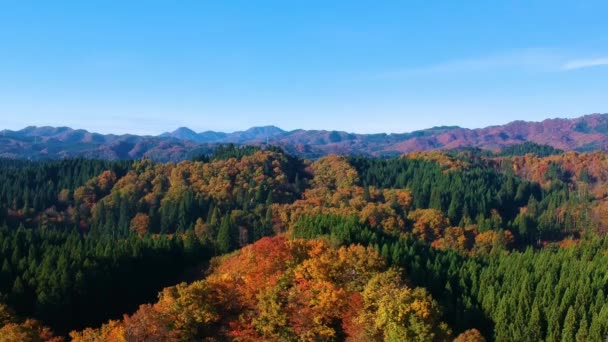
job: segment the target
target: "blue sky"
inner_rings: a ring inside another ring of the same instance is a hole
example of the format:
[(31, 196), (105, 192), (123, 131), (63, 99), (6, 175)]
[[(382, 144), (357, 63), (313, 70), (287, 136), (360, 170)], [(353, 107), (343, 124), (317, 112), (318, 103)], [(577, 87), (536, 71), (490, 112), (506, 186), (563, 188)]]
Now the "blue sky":
[(334, 129), (355, 132), (404, 132), (440, 125), (458, 125), (472, 128), (518, 120), (540, 120), (550, 117), (573, 117), (596, 112), (608, 112), (608, 26), (604, 15), (608, 12), (607, 1), (239, 1), (48, 1), (0, 0), (0, 128), (18, 129), (28, 125), (65, 125), (99, 132), (156, 134), (185, 125), (199, 131), (208, 129), (230, 131), (271, 124), (287, 129)]

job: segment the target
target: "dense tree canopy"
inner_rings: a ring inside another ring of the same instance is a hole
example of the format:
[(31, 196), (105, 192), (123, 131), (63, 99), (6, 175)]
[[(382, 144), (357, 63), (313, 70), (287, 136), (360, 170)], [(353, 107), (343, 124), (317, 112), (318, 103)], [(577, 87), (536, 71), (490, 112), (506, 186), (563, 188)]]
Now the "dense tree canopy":
[(151, 161), (113, 162), (82, 160), (31, 162), (0, 160), (0, 336), (22, 341), (56, 341), (73, 329), (69, 338), (80, 341), (137, 340), (365, 340), (550, 341), (600, 341), (608, 336), (608, 155), (604, 153), (561, 153), (538, 146), (522, 146), (502, 155), (472, 151), (414, 153), (392, 159), (328, 156), (315, 161), (299, 160), (277, 149), (230, 146), (219, 148), (216, 153), (177, 163), (155, 163)]
[(153, 332), (167, 340), (234, 339), (244, 341), (327, 340), (344, 339), (354, 341), (377, 339), (388, 341), (404, 340), (421, 341), (445, 339), (451, 334), (447, 324), (441, 322), (441, 311), (436, 301), (423, 288), (411, 288), (404, 284), (399, 271), (387, 267), (384, 261), (375, 250), (357, 245), (335, 248), (323, 240), (287, 240), (281, 237), (263, 239), (217, 262), (212, 272), (205, 280), (165, 289), (156, 304), (143, 306), (134, 314), (118, 322), (113, 321), (96, 330), (90, 329), (70, 334), (75, 341), (107, 341), (110, 336), (121, 336), (127, 340), (143, 340)]

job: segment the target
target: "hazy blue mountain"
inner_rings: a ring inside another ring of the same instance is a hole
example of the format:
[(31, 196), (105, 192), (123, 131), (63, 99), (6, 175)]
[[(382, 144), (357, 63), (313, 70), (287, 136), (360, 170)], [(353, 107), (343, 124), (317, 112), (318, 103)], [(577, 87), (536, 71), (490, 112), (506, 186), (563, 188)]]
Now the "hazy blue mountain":
[(473, 129), (450, 126), (443, 126), (406, 133), (357, 134), (340, 131), (318, 130), (301, 130), (286, 131), (274, 126), (253, 127), (247, 130), (229, 133), (208, 131), (198, 133), (186, 127), (154, 137), (150, 136), (100, 134), (67, 127), (29, 127), (16, 131), (5, 130), (0, 132), (0, 157), (13, 158), (50, 159), (72, 157), (82, 157), (111, 159), (152, 158), (160, 160), (180, 160), (211, 149), (218, 144), (230, 143), (256, 145), (270, 144), (280, 146), (290, 153), (313, 158), (332, 153), (356, 155), (397, 155), (413, 151), (421, 151), (437, 149), (451, 149), (471, 147), (496, 150), (526, 142), (548, 145), (563, 150), (589, 151), (608, 148), (608, 114), (593, 114), (573, 119), (548, 119), (541, 122), (515, 121), (504, 125)]

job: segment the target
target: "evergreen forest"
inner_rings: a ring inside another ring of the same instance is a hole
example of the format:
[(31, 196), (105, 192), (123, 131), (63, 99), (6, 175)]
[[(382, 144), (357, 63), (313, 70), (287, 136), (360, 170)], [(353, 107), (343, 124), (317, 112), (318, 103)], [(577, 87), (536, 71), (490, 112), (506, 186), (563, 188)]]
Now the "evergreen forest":
[(329, 155), (312, 161), (290, 155), (279, 148), (226, 145), (184, 161), (163, 163), (147, 159), (114, 161), (75, 159), (40, 161), (0, 160), (0, 341), (523, 341), (604, 341), (608, 336), (608, 152), (565, 152), (545, 146), (528, 143), (497, 152), (470, 149), (411, 153), (389, 158)]

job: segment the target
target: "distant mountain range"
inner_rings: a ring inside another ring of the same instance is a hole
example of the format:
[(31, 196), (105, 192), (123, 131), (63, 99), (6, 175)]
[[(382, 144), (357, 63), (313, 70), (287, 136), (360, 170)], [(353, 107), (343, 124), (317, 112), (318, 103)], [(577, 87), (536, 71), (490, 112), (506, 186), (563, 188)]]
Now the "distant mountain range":
[(332, 153), (355, 155), (390, 156), (409, 152), (439, 149), (454, 149), (468, 147), (497, 150), (510, 146), (527, 142), (549, 145), (564, 150), (586, 151), (599, 149), (608, 150), (608, 114), (594, 114), (572, 119), (548, 119), (541, 122), (515, 121), (504, 125), (473, 129), (450, 126), (435, 127), (409, 133), (387, 134), (357, 134), (338, 131), (314, 130), (301, 130), (286, 131), (274, 126), (253, 127), (247, 130), (230, 133), (207, 131), (198, 133), (185, 127), (156, 136), (151, 136), (100, 134), (67, 127), (27, 127), (18, 131), (0, 130), (0, 157), (26, 159), (56, 159), (74, 157), (109, 159), (137, 159), (145, 157), (163, 161), (187, 159), (194, 155), (211, 152), (216, 145), (230, 143), (248, 145), (278, 145), (293, 154), (313, 158)]

